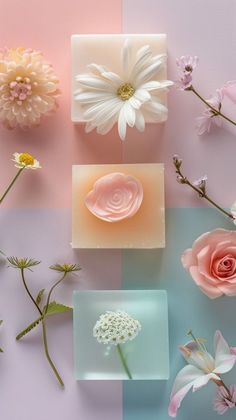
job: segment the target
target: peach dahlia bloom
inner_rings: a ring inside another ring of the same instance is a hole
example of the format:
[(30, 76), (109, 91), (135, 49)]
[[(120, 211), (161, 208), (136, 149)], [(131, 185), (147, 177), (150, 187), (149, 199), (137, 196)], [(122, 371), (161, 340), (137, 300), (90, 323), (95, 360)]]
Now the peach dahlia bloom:
[(27, 128), (39, 124), (41, 119), (42, 115), (48, 114), (57, 107), (56, 99), (59, 93), (58, 86), (58, 80), (51, 65), (44, 61), (42, 53), (36, 50), (21, 48), (5, 49), (0, 50), (0, 120), (7, 128), (14, 128), (18, 126), (21, 128)]

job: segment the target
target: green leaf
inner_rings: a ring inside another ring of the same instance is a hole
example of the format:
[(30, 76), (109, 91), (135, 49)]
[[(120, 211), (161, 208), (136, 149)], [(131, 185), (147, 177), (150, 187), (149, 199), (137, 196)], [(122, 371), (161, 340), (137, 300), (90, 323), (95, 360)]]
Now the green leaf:
[[(49, 304), (47, 309), (46, 316), (49, 316), (61, 313), (67, 312), (72, 310), (73, 308), (57, 302), (55, 301), (54, 301)], [(43, 310), (44, 312), (46, 309), (46, 305)]]
[(3, 353), (3, 351), (0, 347), (0, 353)]
[(39, 306), (41, 302), (45, 291), (45, 289), (41, 289), (38, 294), (36, 298), (36, 302)]
[(30, 324), (22, 331), (16, 336), (16, 340), (20, 340), (21, 338), (27, 334), (33, 329), (42, 321), (43, 317), (44, 316), (41, 316)]

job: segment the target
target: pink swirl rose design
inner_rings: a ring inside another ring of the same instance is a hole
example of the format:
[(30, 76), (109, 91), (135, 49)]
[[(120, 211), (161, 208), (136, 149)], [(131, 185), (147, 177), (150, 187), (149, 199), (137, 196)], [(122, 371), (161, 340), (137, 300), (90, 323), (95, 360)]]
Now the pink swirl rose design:
[(143, 188), (141, 182), (136, 178), (130, 175), (126, 175), (118, 172), (114, 172), (106, 175), (98, 179), (95, 183), (92, 190), (87, 195), (85, 199), (85, 203), (90, 212), (100, 219), (107, 222), (117, 222), (135, 215), (141, 206), (143, 199)]
[(217, 229), (200, 236), (193, 244), (192, 248), (185, 251), (182, 256), (182, 263), (185, 269), (189, 271), (194, 281), (198, 285), (202, 292), (212, 299), (225, 295), (230, 296), (236, 296), (236, 231), (232, 231), (221, 229)]

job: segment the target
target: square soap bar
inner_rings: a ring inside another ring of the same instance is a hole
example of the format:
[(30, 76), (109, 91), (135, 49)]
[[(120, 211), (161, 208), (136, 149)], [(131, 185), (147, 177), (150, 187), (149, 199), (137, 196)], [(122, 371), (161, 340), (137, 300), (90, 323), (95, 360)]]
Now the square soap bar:
[[(76, 81), (76, 75), (84, 73), (88, 73), (87, 65), (94, 63), (108, 67), (112, 71), (118, 74), (122, 74), (121, 54), (121, 50), (126, 39), (129, 38), (135, 51), (141, 47), (146, 45), (150, 45), (154, 56), (160, 54), (166, 54), (166, 34), (140, 34), (136, 35), (118, 34), (100, 34), (98, 35), (72, 35), (71, 41), (72, 55), (72, 95), (71, 114), (72, 122), (83, 123), (84, 121), (80, 104), (74, 100), (74, 93), (78, 88), (78, 84)], [(154, 80), (159, 80), (166, 79), (166, 66), (163, 66)], [(167, 103), (167, 97), (166, 92), (162, 92), (159, 96), (162, 103), (166, 105)]]
[[(151, 248), (165, 248), (165, 223), (164, 188), (164, 164), (111, 164), (107, 165), (73, 165), (73, 178), (72, 223), (72, 248), (133, 248), (137, 249), (142, 248), (146, 249)], [(93, 188), (95, 182), (101, 177), (114, 172), (120, 172), (124, 174), (133, 176), (141, 182), (143, 189), (143, 200), (141, 206), (135, 215), (117, 222), (111, 223), (100, 219), (90, 212), (85, 204), (85, 199), (87, 195)]]
[(169, 377), (169, 354), (168, 331), (168, 312), (167, 293), (162, 290), (122, 290), (118, 291), (74, 291), (74, 343), (75, 365), (75, 376), (76, 380), (125, 380), (129, 378), (122, 364), (116, 345), (108, 345), (103, 343), (99, 343), (93, 335), (93, 328), (100, 316), (107, 311), (123, 311), (133, 318), (139, 321), (141, 325), (141, 329), (138, 334), (133, 340), (129, 340), (120, 345), (122, 352), (133, 380), (167, 380)]

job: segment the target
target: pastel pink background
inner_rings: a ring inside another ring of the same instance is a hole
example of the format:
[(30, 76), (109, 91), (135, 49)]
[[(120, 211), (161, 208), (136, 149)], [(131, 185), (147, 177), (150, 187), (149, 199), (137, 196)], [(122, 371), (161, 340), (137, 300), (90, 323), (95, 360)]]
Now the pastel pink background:
[[(52, 63), (60, 80), (61, 95), (59, 111), (51, 118), (46, 119), (40, 127), (27, 131), (17, 130), (13, 132), (0, 127), (1, 148), (0, 161), (1, 172), (0, 189), (1, 191), (15, 172), (14, 166), (10, 164), (11, 155), (15, 151), (28, 151), (36, 156), (43, 166), (42, 173), (27, 174), (19, 180), (16, 191), (3, 204), (8, 207), (40, 207), (44, 208), (71, 207), (71, 165), (77, 163), (101, 163), (120, 162), (122, 158), (121, 144), (115, 130), (111, 140), (110, 136), (103, 137), (92, 134), (86, 135), (81, 127), (74, 126), (70, 119), (71, 75), (70, 38), (73, 33), (118, 33), (122, 31), (121, 20), (122, 5), (120, 0), (63, 0), (57, 1), (27, 0), (23, 2), (15, 0), (1, 0), (1, 20), (0, 33), (1, 45), (13, 47), (18, 46), (31, 46), (42, 51), (46, 59)], [(31, 190), (31, 194), (26, 193)]]

